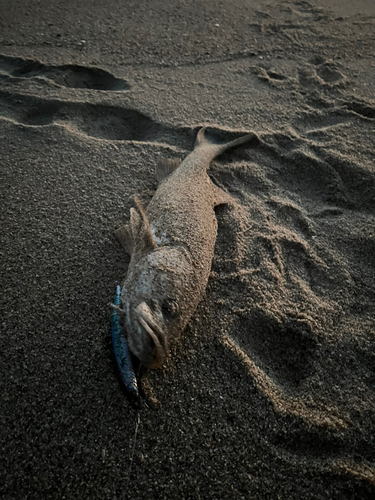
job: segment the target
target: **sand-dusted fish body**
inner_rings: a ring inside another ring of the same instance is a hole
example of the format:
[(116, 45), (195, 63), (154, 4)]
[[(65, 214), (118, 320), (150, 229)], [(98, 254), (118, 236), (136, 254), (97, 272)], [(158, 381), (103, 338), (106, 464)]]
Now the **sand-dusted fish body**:
[(245, 143), (254, 138), (254, 134), (249, 134), (225, 143), (217, 143), (207, 138), (206, 129), (202, 128), (198, 133), (194, 150), (180, 163), (175, 160), (161, 160), (155, 170), (160, 184), (145, 213), (141, 205), (137, 202), (138, 211), (132, 208), (129, 225), (123, 226), (115, 232), (124, 247), (131, 255), (127, 276), (123, 285), (121, 295), (122, 306), (118, 310), (122, 317), (127, 332), (130, 349), (141, 361), (144, 365), (155, 368), (161, 365), (168, 353), (169, 341), (182, 332), (204, 294), (210, 272), (217, 232), (217, 223), (214, 210), (216, 205), (230, 201), (230, 196), (213, 184), (206, 173), (210, 163), (214, 158), (229, 148)]

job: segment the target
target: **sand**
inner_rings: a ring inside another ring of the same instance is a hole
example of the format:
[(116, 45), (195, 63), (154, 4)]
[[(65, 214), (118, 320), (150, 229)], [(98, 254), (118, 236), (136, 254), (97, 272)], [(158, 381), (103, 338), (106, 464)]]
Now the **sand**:
[[(15, 499), (370, 499), (375, 498), (375, 169), (374, 165), (375, 93), (375, 4), (370, 0), (355, 1), (176, 1), (98, 2), (3, 0), (0, 19), (1, 291), (0, 381), (1, 393), (0, 498)], [(108, 304), (130, 261), (114, 238), (114, 230), (126, 221), (136, 193), (147, 202), (158, 185), (153, 173), (157, 157), (184, 158), (192, 149), (196, 132), (204, 124), (227, 130), (256, 133), (260, 143), (239, 147), (213, 162), (209, 176), (236, 199), (239, 208), (217, 207), (218, 235), (207, 293), (162, 369), (145, 373), (141, 381), (144, 396), (139, 407), (129, 403), (120, 387), (111, 350)]]

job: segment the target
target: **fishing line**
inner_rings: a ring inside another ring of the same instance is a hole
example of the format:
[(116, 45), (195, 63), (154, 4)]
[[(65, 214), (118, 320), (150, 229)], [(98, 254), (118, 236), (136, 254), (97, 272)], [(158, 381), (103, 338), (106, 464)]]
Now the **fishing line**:
[(134, 456), (136, 443), (137, 439), (138, 430), (140, 423), (140, 411), (137, 412), (137, 417), (136, 421), (135, 430), (133, 441), (133, 445), (130, 457), (129, 478), (130, 476), (133, 463)]

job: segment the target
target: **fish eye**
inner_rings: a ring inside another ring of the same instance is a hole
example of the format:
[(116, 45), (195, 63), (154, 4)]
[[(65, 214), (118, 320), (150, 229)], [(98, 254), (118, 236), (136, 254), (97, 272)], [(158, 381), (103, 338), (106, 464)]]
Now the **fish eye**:
[(162, 312), (166, 319), (171, 320), (176, 319), (179, 317), (180, 313), (180, 309), (178, 304), (176, 300), (170, 298), (163, 300), (162, 307)]

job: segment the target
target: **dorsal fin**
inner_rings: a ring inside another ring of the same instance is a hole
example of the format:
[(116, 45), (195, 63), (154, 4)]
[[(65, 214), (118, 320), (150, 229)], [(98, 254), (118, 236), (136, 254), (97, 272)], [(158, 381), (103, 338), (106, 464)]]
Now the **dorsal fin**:
[(214, 197), (214, 206), (223, 205), (225, 204), (234, 205), (236, 202), (232, 196), (228, 193), (216, 185), (211, 182), (212, 186), (212, 190)]
[(159, 159), (155, 168), (155, 172), (157, 180), (158, 180), (159, 184), (166, 178), (175, 170), (176, 170), (181, 163), (181, 159), (168, 159), (163, 157), (159, 158)]

